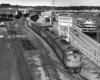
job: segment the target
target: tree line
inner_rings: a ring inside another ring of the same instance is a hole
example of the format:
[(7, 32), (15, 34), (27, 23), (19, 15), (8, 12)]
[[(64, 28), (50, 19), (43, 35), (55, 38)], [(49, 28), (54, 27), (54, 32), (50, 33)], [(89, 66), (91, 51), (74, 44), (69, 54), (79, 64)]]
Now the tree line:
[(60, 10), (91, 10), (95, 9), (100, 10), (100, 6), (68, 6), (70, 7), (65, 6), (61, 7), (63, 6), (57, 6), (59, 7), (55, 6), (54, 7), (52, 6), (34, 6), (34, 9), (37, 10), (53, 10), (51, 9)]

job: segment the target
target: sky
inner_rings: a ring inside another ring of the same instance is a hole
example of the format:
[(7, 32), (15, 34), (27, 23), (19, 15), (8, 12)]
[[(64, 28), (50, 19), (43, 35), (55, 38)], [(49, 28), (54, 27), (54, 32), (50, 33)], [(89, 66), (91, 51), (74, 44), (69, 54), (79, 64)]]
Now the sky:
[[(100, 0), (54, 0), (54, 7), (55, 6), (100, 6)], [(0, 4), (4, 3), (8, 3), (12, 5), (17, 5), (30, 6), (40, 6), (38, 5), (43, 6), (52, 6), (53, 4), (52, 5), (53, 1), (53, 0), (0, 0)]]

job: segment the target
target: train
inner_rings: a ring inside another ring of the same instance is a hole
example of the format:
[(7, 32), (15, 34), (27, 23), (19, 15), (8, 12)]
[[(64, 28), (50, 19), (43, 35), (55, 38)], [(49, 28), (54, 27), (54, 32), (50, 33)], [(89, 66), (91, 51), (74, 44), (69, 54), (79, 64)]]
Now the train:
[(61, 37), (55, 34), (53, 31), (49, 30), (49, 28), (45, 26), (41, 26), (39, 25), (38, 27), (38, 25), (31, 22), (32, 21), (27, 20), (27, 22), (26, 22), (29, 28), (30, 28), (36, 33), (42, 37), (52, 48), (55, 52), (56, 54), (59, 58), (64, 67), (68, 72), (72, 74), (76, 73), (80, 73), (81, 72), (82, 64), (82, 57), (81, 53), (77, 48), (73, 47), (70, 43), (66, 41)]

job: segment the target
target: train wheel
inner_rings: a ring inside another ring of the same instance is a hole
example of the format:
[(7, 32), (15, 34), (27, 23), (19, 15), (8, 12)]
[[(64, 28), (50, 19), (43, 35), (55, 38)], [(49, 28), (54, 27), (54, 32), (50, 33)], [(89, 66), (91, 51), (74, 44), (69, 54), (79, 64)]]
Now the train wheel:
[[(68, 68), (64, 63), (62, 60), (63, 63), (62, 63), (65, 69), (67, 70)], [(60, 60), (61, 60), (61, 59), (60, 58)]]
[(74, 74), (75, 73), (75, 69), (72, 68), (68, 68), (67, 70), (69, 73)]
[(78, 67), (76, 71), (76, 73), (80, 73), (81, 71), (81, 67)]

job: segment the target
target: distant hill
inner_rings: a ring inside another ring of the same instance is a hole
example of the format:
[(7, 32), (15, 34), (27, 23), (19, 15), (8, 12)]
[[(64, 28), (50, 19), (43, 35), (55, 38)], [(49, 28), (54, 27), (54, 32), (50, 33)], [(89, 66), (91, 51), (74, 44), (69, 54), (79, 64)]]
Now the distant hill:
[(12, 7), (25, 8), (33, 8), (35, 10), (41, 10), (42, 11), (55, 9), (56, 10), (91, 10), (95, 9), (100, 10), (100, 6), (53, 6), (55, 7), (49, 6), (29, 6), (17, 5), (3, 4), (1, 4), (0, 7)]

